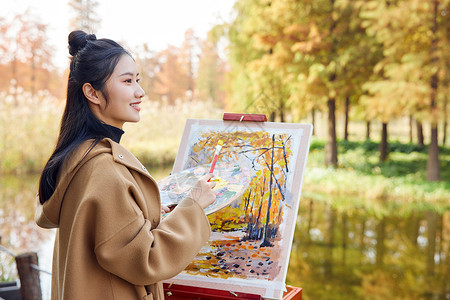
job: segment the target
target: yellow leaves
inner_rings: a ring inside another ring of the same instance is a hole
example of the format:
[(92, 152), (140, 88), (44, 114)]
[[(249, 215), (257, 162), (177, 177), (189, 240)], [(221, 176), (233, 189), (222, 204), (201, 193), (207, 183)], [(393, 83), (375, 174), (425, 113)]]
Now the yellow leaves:
[(309, 29), (309, 31), (307, 37), (300, 41), (293, 44), (292, 48), (291, 46), (291, 51), (296, 52), (300, 52), (309, 53), (316, 49), (322, 42), (322, 37), (319, 31), (318, 27), (315, 23), (311, 23)]
[(304, 39), (308, 36), (309, 32), (309, 26), (306, 24), (295, 23), (291, 24), (288, 24), (283, 30), (283, 32), (288, 38), (289, 39), (293, 40)]

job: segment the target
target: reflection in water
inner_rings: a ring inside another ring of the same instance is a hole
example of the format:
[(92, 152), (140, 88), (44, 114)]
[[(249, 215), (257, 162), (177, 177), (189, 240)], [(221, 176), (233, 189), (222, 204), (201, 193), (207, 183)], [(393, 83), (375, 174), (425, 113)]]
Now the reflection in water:
[(449, 249), (450, 243), (450, 210), (441, 215), (430, 211), (423, 212), (417, 211), (408, 216), (398, 216), (394, 213), (389, 216), (376, 216), (358, 208), (344, 210), (331, 207), (323, 202), (303, 198), (301, 202), (287, 279), (286, 283), (303, 288), (303, 299), (450, 299), (449, 273), (450, 269)]
[[(28, 252), (37, 252), (38, 256), (40, 268), (47, 271), (51, 271), (51, 260), (54, 231), (41, 229), (34, 222), (35, 199), (37, 188), (38, 176), (4, 176), (0, 178), (0, 231), (1, 245), (5, 247), (17, 255)], [(10, 255), (4, 252), (0, 251), (0, 280), (8, 281), (17, 279), (18, 277), (14, 258)], [(44, 300), (50, 298), (50, 275), (41, 272), (42, 295)]]
[[(450, 271), (449, 249), (450, 245), (450, 210), (440, 216), (434, 212), (416, 211), (407, 216), (392, 215), (381, 217), (367, 212), (360, 208), (347, 209), (337, 208), (316, 200), (303, 197), (300, 204), (300, 210), (290, 260), (287, 278), (287, 284), (303, 288), (303, 299), (450, 299), (449, 275)], [(39, 253), (40, 268), (50, 271), (54, 231), (39, 229), (34, 222), (35, 195), (37, 188), (38, 176), (10, 176), (0, 178), (0, 228), (1, 244), (17, 254), (33, 250)], [(17, 278), (14, 261), (8, 254), (0, 251), (0, 279), (5, 280)], [(42, 272), (41, 281), (44, 299), (49, 299), (50, 276)], [(162, 169), (152, 173), (157, 180), (170, 174), (169, 169)]]

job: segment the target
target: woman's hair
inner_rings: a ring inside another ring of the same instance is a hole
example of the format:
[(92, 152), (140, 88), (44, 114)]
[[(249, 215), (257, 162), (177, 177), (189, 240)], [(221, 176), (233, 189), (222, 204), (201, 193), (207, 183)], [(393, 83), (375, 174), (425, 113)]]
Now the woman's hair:
[(66, 105), (61, 122), (60, 132), (55, 149), (45, 166), (41, 175), (39, 186), (39, 199), (42, 204), (51, 197), (55, 190), (58, 175), (65, 158), (73, 150), (85, 140), (92, 139), (97, 143), (103, 138), (111, 135), (111, 129), (94, 116), (88, 105), (88, 101), (83, 92), (82, 88), (85, 83), (90, 83), (94, 89), (101, 91), (105, 97), (106, 102), (108, 97), (105, 85), (114, 70), (122, 55), (126, 54), (130, 55), (121, 45), (109, 39), (96, 39), (95, 34), (88, 34), (80, 30), (71, 32), (68, 37), (69, 51), (71, 56), (70, 71), (68, 81)]

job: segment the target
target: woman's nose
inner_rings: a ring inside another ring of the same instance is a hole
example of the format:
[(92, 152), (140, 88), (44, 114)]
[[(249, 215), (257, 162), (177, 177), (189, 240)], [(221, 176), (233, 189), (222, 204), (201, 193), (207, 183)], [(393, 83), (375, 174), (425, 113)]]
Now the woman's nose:
[(139, 85), (135, 93), (137, 98), (141, 98), (145, 96), (145, 92)]

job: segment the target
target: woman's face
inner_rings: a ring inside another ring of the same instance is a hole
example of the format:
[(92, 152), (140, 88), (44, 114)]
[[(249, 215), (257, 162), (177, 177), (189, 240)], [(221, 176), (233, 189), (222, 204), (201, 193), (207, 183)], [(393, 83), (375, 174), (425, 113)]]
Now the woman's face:
[(106, 93), (103, 97), (107, 96), (108, 103), (104, 98), (100, 106), (99, 117), (103, 122), (122, 129), (124, 122), (137, 122), (141, 119), (139, 114), (141, 99), (145, 94), (145, 93), (139, 84), (140, 77), (135, 62), (130, 56), (125, 54), (120, 59), (118, 63), (110, 77), (106, 82)]

